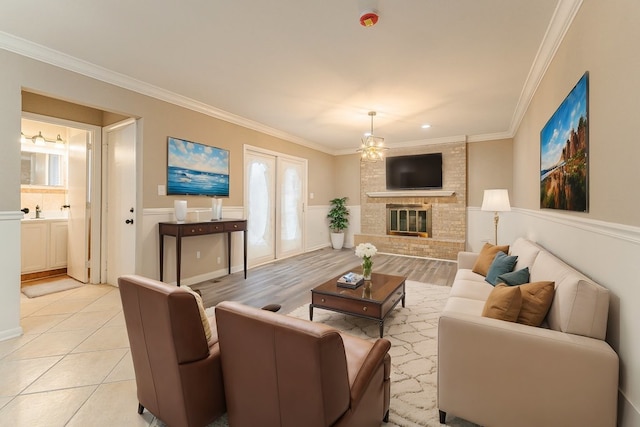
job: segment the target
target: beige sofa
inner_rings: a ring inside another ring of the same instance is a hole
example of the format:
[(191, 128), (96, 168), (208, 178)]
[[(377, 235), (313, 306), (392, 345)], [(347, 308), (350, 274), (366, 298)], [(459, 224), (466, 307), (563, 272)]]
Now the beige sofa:
[(566, 264), (541, 247), (525, 239), (517, 239), (510, 248), (510, 254), (519, 256), (514, 270), (529, 267), (531, 282), (554, 280), (556, 289), (552, 304), (541, 328), (481, 316), (485, 301), (494, 288), (472, 269), (478, 254), (462, 251), (458, 257), (458, 271), (448, 300), (439, 321), (438, 338), (438, 405), (441, 423), (445, 423), (447, 413), (481, 425), (494, 427), (587, 426), (616, 426), (619, 361), (617, 355), (605, 341), (609, 302), (608, 291)]

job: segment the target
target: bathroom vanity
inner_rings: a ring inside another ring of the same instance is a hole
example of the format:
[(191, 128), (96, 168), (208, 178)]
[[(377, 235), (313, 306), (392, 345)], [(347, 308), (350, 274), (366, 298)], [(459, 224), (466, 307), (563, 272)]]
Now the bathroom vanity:
[(21, 273), (31, 273), (58, 269), (67, 267), (67, 235), (68, 221), (66, 218), (56, 219), (23, 219), (21, 223)]

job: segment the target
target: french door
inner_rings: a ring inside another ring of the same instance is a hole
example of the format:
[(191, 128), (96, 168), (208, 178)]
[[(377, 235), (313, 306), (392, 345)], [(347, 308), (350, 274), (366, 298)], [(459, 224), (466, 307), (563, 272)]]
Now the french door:
[(304, 235), (307, 171), (307, 160), (253, 147), (245, 146), (244, 158), (245, 172), (245, 212), (248, 223), (247, 237), (248, 245), (248, 263), (253, 266), (302, 253), (304, 249)]

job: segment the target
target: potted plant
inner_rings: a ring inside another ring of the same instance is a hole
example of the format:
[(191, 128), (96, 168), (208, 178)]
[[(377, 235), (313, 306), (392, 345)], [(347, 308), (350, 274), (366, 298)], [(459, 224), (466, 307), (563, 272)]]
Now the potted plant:
[(331, 208), (327, 216), (330, 219), (329, 224), (331, 231), (331, 240), (333, 249), (342, 249), (344, 242), (344, 231), (348, 226), (348, 221), (349, 211), (346, 206), (347, 197), (340, 198), (336, 198), (330, 201)]

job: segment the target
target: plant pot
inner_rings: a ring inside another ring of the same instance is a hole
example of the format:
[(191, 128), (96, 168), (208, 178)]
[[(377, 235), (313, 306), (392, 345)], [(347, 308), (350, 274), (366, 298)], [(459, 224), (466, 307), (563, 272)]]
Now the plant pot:
[(343, 232), (337, 233), (333, 233), (332, 231), (331, 236), (331, 241), (333, 249), (340, 249), (343, 247), (344, 241), (344, 234)]

